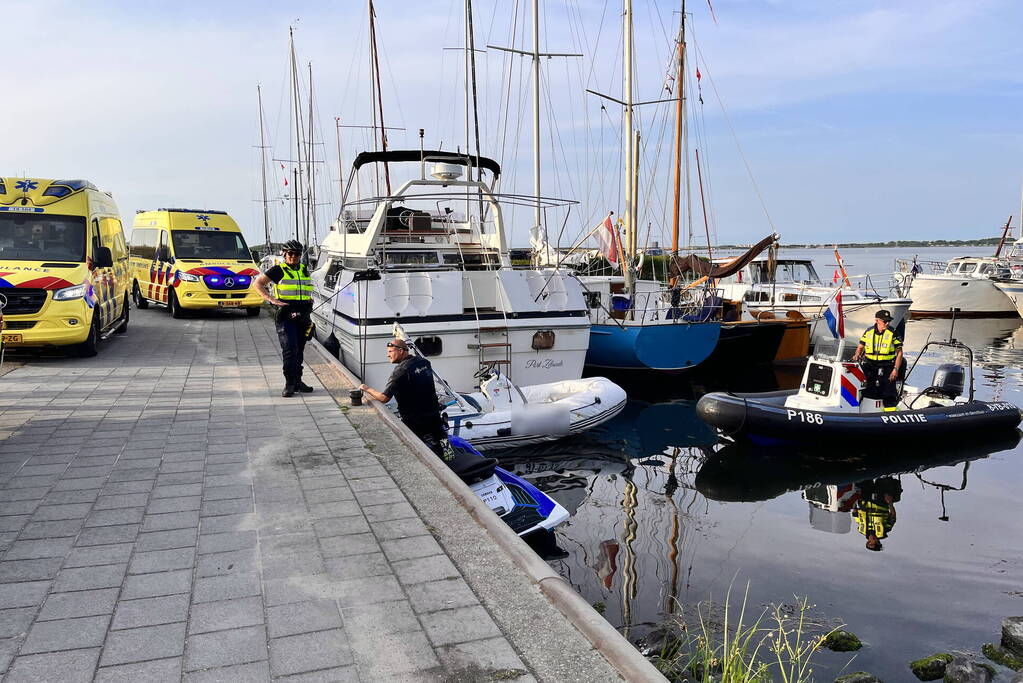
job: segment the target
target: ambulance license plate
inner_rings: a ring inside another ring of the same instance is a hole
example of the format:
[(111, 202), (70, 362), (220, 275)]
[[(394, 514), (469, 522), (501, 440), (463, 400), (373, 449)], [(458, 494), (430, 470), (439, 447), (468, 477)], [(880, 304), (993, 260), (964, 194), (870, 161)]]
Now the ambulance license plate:
[(219, 307), (237, 307), (241, 306), (241, 300), (226, 300), (224, 301), (219, 301), (218, 304)]
[(2, 334), (0, 337), (3, 343), (18, 343), (22, 342), (22, 334)]

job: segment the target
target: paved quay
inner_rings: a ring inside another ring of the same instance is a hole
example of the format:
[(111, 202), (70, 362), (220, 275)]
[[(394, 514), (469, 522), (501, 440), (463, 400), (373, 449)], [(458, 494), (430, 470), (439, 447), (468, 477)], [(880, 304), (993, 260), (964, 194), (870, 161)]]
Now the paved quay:
[(282, 399), (279, 347), (270, 321), (229, 314), (175, 320), (161, 308), (132, 312), (131, 329), (106, 341), (97, 358), (21, 357), (0, 378), (0, 668), (5, 681), (452, 681), (621, 681), (621, 677), (498, 546), (370, 408), (342, 409), (334, 399), (348, 389), (317, 353), (306, 353), (317, 372), (305, 374), (315, 393)]

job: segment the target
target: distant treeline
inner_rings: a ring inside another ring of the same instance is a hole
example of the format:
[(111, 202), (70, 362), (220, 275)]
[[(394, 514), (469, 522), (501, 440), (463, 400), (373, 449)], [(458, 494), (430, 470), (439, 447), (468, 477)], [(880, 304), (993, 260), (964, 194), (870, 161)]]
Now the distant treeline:
[[(967, 240), (899, 240), (880, 242), (838, 243), (838, 248), (908, 248), (994, 246), (998, 244), (1000, 237)], [(782, 244), (782, 248), (790, 249), (809, 248), (834, 248), (834, 243), (826, 244)], [(729, 249), (748, 248), (745, 246), (727, 245), (718, 248)]]

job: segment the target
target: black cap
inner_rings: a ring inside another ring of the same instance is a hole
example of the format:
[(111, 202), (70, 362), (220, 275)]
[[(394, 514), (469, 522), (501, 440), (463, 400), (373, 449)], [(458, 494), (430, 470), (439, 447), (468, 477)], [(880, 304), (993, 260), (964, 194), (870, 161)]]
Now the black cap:
[(885, 309), (881, 309), (876, 312), (875, 318), (881, 320), (885, 322), (891, 322), (892, 318), (891, 313)]

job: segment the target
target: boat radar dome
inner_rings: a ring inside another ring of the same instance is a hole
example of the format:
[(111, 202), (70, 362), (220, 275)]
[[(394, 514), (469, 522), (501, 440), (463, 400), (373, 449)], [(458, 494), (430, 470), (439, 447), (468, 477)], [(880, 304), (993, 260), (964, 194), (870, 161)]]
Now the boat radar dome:
[(448, 180), (446, 181), (456, 180), (462, 176), (463, 170), (461, 166), (456, 164), (442, 163), (435, 163), (432, 168), (431, 173), (432, 177), (439, 180)]

